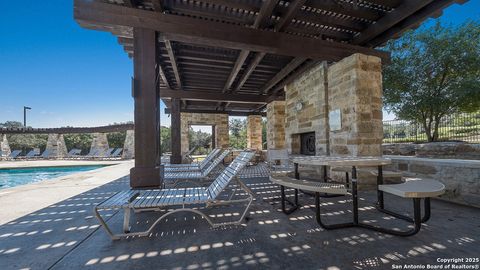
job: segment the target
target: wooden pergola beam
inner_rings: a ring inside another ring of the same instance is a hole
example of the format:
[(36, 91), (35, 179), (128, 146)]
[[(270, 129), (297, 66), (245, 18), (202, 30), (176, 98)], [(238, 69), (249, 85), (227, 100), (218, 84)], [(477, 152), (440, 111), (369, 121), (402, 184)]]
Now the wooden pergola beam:
[(217, 93), (202, 91), (184, 90), (160, 89), (160, 98), (165, 99), (176, 99), (200, 101), (216, 101), (225, 102), (240, 103), (259, 104), (266, 103), (267, 96), (261, 95), (232, 94), (222, 93)]
[(430, 3), (435, 0), (403, 0), (402, 4), (392, 12), (384, 16), (375, 23), (371, 25), (352, 40), (352, 44), (363, 45), (368, 41), (382, 33), (404, 19), (410, 16), (417, 11)]
[[(220, 110), (207, 110), (187, 109), (181, 109), (180, 112), (189, 113), (213, 114), (227, 114), (230, 116), (240, 116), (257, 115), (261, 115), (262, 117), (266, 117), (266, 113), (265, 112), (261, 112), (245, 111), (246, 112), (240, 111)], [(167, 108), (166, 107), (164, 111), (165, 113), (166, 114), (171, 114), (171, 109)]]
[(245, 50), (241, 50), (232, 70), (225, 84), (223, 91), (224, 93), (228, 91), (236, 78), (242, 67), (250, 52), (250, 51)]
[(126, 7), (110, 4), (80, 0), (75, 0), (74, 16), (80, 23), (84, 22), (86, 28), (91, 27), (93, 23), (97, 24), (147, 28), (164, 33), (168, 40), (172, 40), (212, 46), (243, 50), (247, 50), (291, 56), (333, 61), (337, 61), (355, 53), (360, 53), (382, 57), (384, 61), (389, 59), (389, 53), (353, 45), (295, 36), (277, 32), (265, 31), (240, 26), (202, 20), (181, 16), (172, 15)]
[(168, 39), (164, 39), (165, 46), (167, 50), (170, 61), (176, 80), (178, 88), (182, 89), (182, 83), (178, 66), (175, 55), (174, 54), (172, 43)]
[(254, 58), (251, 62), (250, 64), (244, 72), (237, 85), (235, 89), (235, 91), (237, 91), (241, 89), (251, 74), (255, 69), (266, 54), (267, 53), (265, 53), (260, 52), (256, 54)]
[(305, 61), (308, 59), (302, 58), (295, 58), (289, 63), (281, 70), (267, 83), (266, 84), (262, 90), (261, 89), (262, 94), (267, 94), (268, 90), (275, 86), (277, 83), (283, 79)]

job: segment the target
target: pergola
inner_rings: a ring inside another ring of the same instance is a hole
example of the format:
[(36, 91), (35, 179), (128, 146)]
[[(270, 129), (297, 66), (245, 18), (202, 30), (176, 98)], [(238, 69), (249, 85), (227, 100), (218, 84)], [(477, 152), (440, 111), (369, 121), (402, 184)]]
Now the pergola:
[(164, 100), (172, 117), (172, 163), (180, 162), (180, 112), (205, 113), (223, 113), (231, 115), (263, 114), (267, 103), (284, 98), (283, 88), (303, 73), (322, 61), (327, 63), (336, 62), (355, 53), (360, 53), (380, 57), (384, 63), (389, 61), (389, 53), (374, 49), (407, 30), (416, 27), (427, 18), (440, 15), (444, 8), (455, 2), (466, 2), (455, 0), (294, 0), (288, 1), (267, 0), (74, 0), (75, 18), (82, 27), (110, 32), (118, 37), (118, 41), (134, 62), (134, 78), (132, 82), (132, 95), (135, 101), (135, 166), (131, 172), (131, 187), (151, 187), (160, 185), (159, 130), (159, 100)]

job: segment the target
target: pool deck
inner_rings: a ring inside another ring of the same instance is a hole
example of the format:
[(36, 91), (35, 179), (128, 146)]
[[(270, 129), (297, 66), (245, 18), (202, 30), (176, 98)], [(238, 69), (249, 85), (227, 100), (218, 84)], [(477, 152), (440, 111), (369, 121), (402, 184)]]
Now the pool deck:
[[(255, 200), (249, 211), (249, 219), (241, 226), (233, 226), (211, 229), (206, 221), (189, 213), (175, 215), (161, 222), (150, 236), (112, 242), (93, 216), (91, 207), (120, 190), (128, 189), (128, 170), (133, 164), (123, 163), (85, 173), (91, 175), (83, 179), (76, 176), (51, 185), (41, 184), (37, 194), (32, 190), (29, 197), (23, 199), (25, 205), (37, 205), (43, 200), (49, 200), (41, 205), (0, 226), (0, 269), (198, 269), (382, 269), (392, 269), (392, 264), (438, 264), (437, 259), (460, 258), (478, 258), (480, 253), (480, 209), (434, 200), (432, 204), (432, 218), (417, 235), (405, 238), (392, 236), (357, 228), (327, 231), (319, 227), (315, 221), (311, 196), (303, 195), (299, 196), (303, 207), (298, 211), (288, 216), (279, 211), (278, 197), (280, 189), (265, 178), (252, 178), (243, 180), (255, 192)], [(405, 223), (376, 212), (372, 204), (376, 198), (374, 192), (361, 192), (360, 218), (374, 223), (405, 228)], [(328, 223), (345, 221), (351, 217), (351, 207), (348, 198), (338, 197), (324, 200), (325, 210), (323, 214)], [(133, 228), (143, 228), (152, 222), (161, 212), (145, 212), (134, 216)], [(387, 206), (399, 210), (410, 210), (411, 202), (386, 195)], [(209, 215), (217, 217), (235, 215), (243, 209), (237, 206), (209, 210)], [(116, 211), (106, 211), (102, 213), (114, 229), (121, 229), (122, 215)], [(16, 209), (15, 202), (0, 195), (4, 201), (0, 205), (2, 215)]]
[(28, 161), (0, 162), (0, 168), (21, 168), (44, 167), (67, 166), (106, 165), (113, 165), (89, 171), (75, 173), (53, 179), (43, 181), (4, 189), (0, 189), (0, 207), (1, 211), (0, 220), (1, 225), (30, 213), (37, 211), (50, 205), (87, 191), (122, 177), (128, 175), (131, 167), (133, 167), (133, 161), (92, 161), (70, 160), (65, 161), (59, 160), (47, 160), (43, 161)]

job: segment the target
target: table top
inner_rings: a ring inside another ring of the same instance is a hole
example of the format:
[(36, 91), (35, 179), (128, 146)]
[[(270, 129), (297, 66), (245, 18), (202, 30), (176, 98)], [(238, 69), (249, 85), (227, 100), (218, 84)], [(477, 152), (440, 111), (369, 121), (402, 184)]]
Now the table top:
[(391, 164), (391, 159), (382, 157), (375, 157), (371, 156), (357, 157), (350, 156), (342, 157), (320, 156), (305, 156), (301, 157), (296, 157), (292, 158), (292, 162), (300, 165), (321, 166), (372, 166), (387, 165)]

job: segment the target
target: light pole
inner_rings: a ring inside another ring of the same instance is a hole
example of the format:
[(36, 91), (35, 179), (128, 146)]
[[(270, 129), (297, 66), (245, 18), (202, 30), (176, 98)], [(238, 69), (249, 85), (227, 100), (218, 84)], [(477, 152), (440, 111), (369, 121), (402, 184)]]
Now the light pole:
[(25, 106), (24, 107), (24, 127), (26, 128), (27, 127), (26, 124), (26, 112), (27, 110), (31, 110), (33, 108)]

